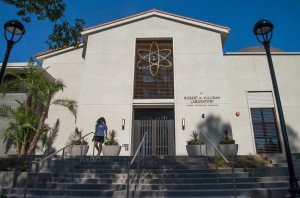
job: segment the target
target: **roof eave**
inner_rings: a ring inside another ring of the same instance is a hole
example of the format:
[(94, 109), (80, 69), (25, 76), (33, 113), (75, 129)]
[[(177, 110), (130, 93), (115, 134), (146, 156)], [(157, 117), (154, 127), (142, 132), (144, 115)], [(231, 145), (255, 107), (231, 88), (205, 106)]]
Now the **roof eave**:
[(230, 30), (230, 28), (222, 26), (217, 25), (210, 23), (194, 19), (181, 16), (156, 10), (151, 10), (146, 12), (131, 16), (117, 20), (107, 23), (87, 28), (81, 32), (82, 35), (85, 40), (87, 39), (88, 35), (96, 33), (101, 31), (119, 26), (125, 24), (143, 19), (155, 16), (163, 18), (182, 23), (191, 25), (197, 27), (220, 33), (221, 35), (223, 45), (224, 44)]
[(67, 52), (75, 50), (83, 47), (84, 45), (84, 43), (80, 43), (77, 47), (72, 46), (60, 49), (50, 50), (36, 54), (35, 57), (35, 58), (41, 62), (43, 62), (44, 59), (57, 55)]

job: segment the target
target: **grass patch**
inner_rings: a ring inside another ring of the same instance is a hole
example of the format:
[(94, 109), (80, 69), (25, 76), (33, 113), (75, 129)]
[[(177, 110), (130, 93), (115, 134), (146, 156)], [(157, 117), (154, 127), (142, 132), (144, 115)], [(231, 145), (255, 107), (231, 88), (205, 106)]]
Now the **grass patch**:
[[(226, 157), (228, 161), (233, 162), (235, 168), (252, 168), (269, 167), (273, 167), (273, 164), (268, 161), (261, 156), (257, 155), (239, 155), (237, 156), (232, 156)], [(217, 162), (217, 164), (219, 168), (230, 168), (230, 167), (224, 160), (221, 156), (217, 156), (216, 158), (214, 157), (209, 157), (209, 167), (214, 168)]]

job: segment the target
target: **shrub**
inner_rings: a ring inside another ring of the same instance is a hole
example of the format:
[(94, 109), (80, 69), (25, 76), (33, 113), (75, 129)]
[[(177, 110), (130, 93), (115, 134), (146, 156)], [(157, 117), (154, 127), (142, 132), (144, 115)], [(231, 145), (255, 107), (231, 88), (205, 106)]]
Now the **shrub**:
[(108, 133), (108, 140), (104, 142), (104, 145), (119, 145), (117, 138), (116, 140), (117, 132), (117, 131), (112, 129), (112, 131), (111, 129)]
[(187, 145), (202, 145), (206, 143), (204, 141), (199, 139), (198, 136), (199, 138), (199, 133), (195, 130), (190, 134), (190, 139), (187, 141)]

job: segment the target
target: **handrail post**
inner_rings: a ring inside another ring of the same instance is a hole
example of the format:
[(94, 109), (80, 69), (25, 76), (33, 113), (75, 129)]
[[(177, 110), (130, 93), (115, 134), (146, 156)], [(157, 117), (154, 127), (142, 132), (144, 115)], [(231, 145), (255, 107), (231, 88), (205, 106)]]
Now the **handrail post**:
[(233, 161), (229, 162), (231, 163), (232, 171), (233, 186), (234, 193), (234, 197), (236, 198), (237, 197), (236, 186), (235, 178), (234, 167), (234, 162)]
[[(142, 150), (141, 148), (143, 143), (144, 143), (146, 135), (149, 133), (147, 132), (146, 132), (143, 137), (136, 151), (133, 156), (133, 157), (128, 164), (127, 183), (127, 198), (129, 197), (129, 185), (130, 173), (129, 175), (130, 171), (130, 168), (133, 163), (134, 162), (136, 157), (140, 158), (138, 157), (140, 157), (140, 151)], [(138, 178), (140, 177), (139, 173), (140, 159), (139, 158), (137, 164), (138, 168)]]
[(62, 153), (62, 158), (60, 159), (64, 160), (65, 150), (65, 148), (63, 148)]
[(235, 196), (235, 198), (236, 198), (237, 195), (235, 194), (237, 194), (236, 189), (235, 177), (234, 172), (234, 164), (233, 162), (229, 162), (226, 158), (216, 147), (204, 133), (202, 133), (203, 135), (208, 141), (215, 150), (216, 167), (217, 178), (218, 184), (219, 182), (218, 170), (217, 159), (217, 151), (220, 155), (224, 160), (224, 161), (232, 167), (233, 185), (233, 188)]
[(139, 183), (140, 175), (140, 151), (138, 154), (138, 161), (137, 159), (138, 163), (138, 177), (137, 178)]
[[(142, 143), (142, 152), (143, 160), (143, 164), (144, 166), (145, 157), (145, 153), (146, 149), (145, 151), (146, 148), (145, 141)], [(147, 143), (148, 140), (148, 136), (147, 134), (145, 138)]]
[(219, 185), (219, 178), (218, 165), (217, 152), (215, 148), (215, 160), (216, 170), (217, 182)]
[[(62, 160), (64, 159), (65, 149), (66, 148), (74, 144), (71, 144), (73, 143), (69, 144), (55, 152), (47, 156), (40, 160), (36, 161), (31, 161), (28, 168), (27, 174), (27, 178), (24, 189), (24, 198), (26, 198), (28, 186), (28, 183), (30, 179), (32, 170), (32, 164), (34, 163), (36, 164), (35, 168), (37, 173), (38, 171), (39, 173), (39, 164), (47, 159), (51, 158), (52, 157), (56, 154), (62, 151), (63, 152), (62, 155)], [(80, 138), (80, 140), (87, 136), (91, 134), (94, 134), (94, 132), (91, 132), (89, 133), (84, 136)], [(82, 149), (81, 151), (81, 156), (82, 154)]]
[(127, 177), (127, 198), (129, 198), (129, 187), (130, 173), (130, 162), (128, 162), (128, 166)]
[(93, 142), (93, 158), (94, 156), (95, 146), (95, 142)]
[(138, 157), (138, 163), (137, 161), (138, 165), (137, 163), (138, 169), (138, 180), (140, 176), (139, 174), (140, 158), (139, 160), (140, 156), (140, 153), (141, 147), (145, 140), (146, 135), (148, 135), (148, 132), (146, 132), (143, 137), (136, 151), (133, 156), (132, 161), (131, 159), (129, 163), (128, 163), (127, 184), (127, 198), (129, 197), (129, 177), (130, 167), (133, 163), (134, 162), (136, 157)]
[(24, 194), (23, 197), (26, 198), (27, 193), (28, 185), (30, 178), (31, 174), (32, 164), (34, 162), (30, 161), (29, 167), (27, 173), (27, 177), (24, 190)]
[(205, 146), (206, 151), (205, 149), (206, 157), (206, 162), (207, 166), (209, 166), (208, 155), (208, 148), (206, 143)]
[(82, 142), (81, 140), (81, 145), (80, 150), (81, 148), (80, 160), (80, 164), (82, 164), (83, 148), (83, 146), (84, 136)]

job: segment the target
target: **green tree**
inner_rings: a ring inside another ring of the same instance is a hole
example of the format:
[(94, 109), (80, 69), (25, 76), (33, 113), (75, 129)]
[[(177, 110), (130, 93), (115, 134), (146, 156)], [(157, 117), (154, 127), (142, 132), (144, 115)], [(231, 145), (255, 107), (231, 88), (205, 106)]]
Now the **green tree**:
[(35, 133), (35, 131), (38, 125), (38, 118), (36, 115), (26, 112), (25, 104), (18, 101), (19, 105), (17, 108), (12, 108), (11, 106), (5, 105), (0, 105), (0, 116), (1, 118), (9, 120), (9, 123), (8, 123), (3, 135), (4, 137), (4, 141), (6, 148), (5, 152), (6, 152), (14, 145), (16, 149), (16, 153), (19, 154), (26, 154), (29, 147), (29, 144)]
[(18, 10), (17, 14), (22, 17), (22, 21), (29, 23), (31, 20), (31, 16), (34, 15), (36, 16), (38, 20), (48, 20), (54, 23), (53, 32), (49, 36), (46, 42), (50, 49), (61, 48), (67, 46), (74, 45), (72, 46), (77, 46), (79, 42), (81, 37), (80, 33), (83, 29), (85, 22), (83, 19), (75, 19), (72, 25), (64, 14), (66, 7), (66, 5), (63, 0), (1, 0), (2, 2), (16, 7)]
[(41, 137), (45, 123), (46, 118), (48, 117), (48, 113), (50, 105), (53, 104), (63, 106), (67, 108), (75, 117), (75, 122), (76, 120), (77, 108), (77, 102), (73, 100), (69, 99), (58, 99), (52, 102), (51, 102), (56, 93), (62, 91), (65, 86), (61, 81), (57, 80), (53, 81), (45, 81), (44, 85), (43, 85), (41, 90), (38, 93), (38, 101), (42, 103), (41, 114), (39, 120), (39, 124), (34, 137), (30, 144), (27, 154), (34, 154), (37, 146), (37, 144)]
[[(38, 120), (36, 125), (32, 126), (32, 130), (34, 127), (34, 134), (26, 137), (30, 137), (28, 141), (26, 139), (26, 146), (24, 150), (28, 154), (34, 154), (38, 146), (39, 141), (44, 137), (47, 127), (45, 120), (47, 119), (48, 115), (49, 108), (51, 104), (58, 105), (65, 107), (75, 116), (75, 121), (76, 123), (77, 106), (77, 102), (73, 100), (69, 99), (59, 99), (52, 101), (57, 92), (63, 91), (65, 86), (62, 81), (56, 80), (52, 81), (45, 78), (46, 69), (41, 68), (35, 65), (31, 59), (28, 64), (28, 66), (24, 68), (22, 72), (18, 73), (10, 73), (6, 74), (14, 77), (9, 81), (5, 81), (0, 88), (0, 91), (5, 95), (10, 88), (15, 88), (21, 86), (25, 88), (27, 96), (26, 100), (19, 108), (23, 107), (24, 114), (27, 119), (31, 116), (36, 116)], [(20, 125), (20, 122), (16, 122), (16, 117), (12, 116), (13, 122)], [(16, 135), (18, 130), (15, 130)], [(19, 145), (15, 143), (16, 147)]]

